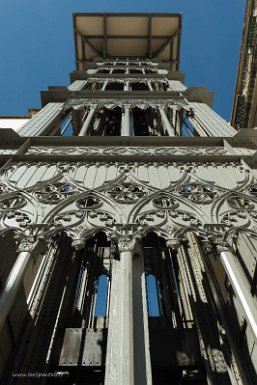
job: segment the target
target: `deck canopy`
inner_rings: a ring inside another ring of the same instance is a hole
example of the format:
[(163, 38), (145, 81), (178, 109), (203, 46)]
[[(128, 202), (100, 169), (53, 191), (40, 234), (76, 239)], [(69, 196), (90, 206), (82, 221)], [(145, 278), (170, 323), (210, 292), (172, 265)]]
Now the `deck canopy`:
[(74, 21), (74, 30), (76, 57), (77, 69), (82, 71), (85, 67), (84, 62), (93, 61), (98, 57), (103, 59), (122, 58), (158, 59), (163, 62), (170, 63), (170, 70), (178, 70), (180, 46), (182, 15), (178, 14), (130, 14), (118, 13), (98, 14), (78, 13), (73, 15)]

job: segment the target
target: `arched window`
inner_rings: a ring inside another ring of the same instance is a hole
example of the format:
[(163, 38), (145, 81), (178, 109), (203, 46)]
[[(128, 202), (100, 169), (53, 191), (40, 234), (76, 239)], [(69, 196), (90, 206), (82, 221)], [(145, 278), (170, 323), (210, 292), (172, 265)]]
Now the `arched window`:
[(158, 292), (156, 278), (151, 272), (150, 274), (146, 274), (146, 289), (147, 297), (148, 315), (151, 317), (159, 317), (160, 315), (160, 306)]

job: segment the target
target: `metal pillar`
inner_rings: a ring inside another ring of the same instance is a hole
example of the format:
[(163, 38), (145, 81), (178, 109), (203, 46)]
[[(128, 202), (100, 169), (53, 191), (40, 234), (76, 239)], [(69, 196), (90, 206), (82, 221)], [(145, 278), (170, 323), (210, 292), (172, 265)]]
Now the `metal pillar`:
[[(134, 136), (133, 114), (133, 111), (129, 109), (127, 113), (126, 108), (124, 114), (122, 114), (122, 121), (121, 132), (121, 136)], [(130, 91), (130, 82), (128, 81), (127, 80), (124, 84), (124, 91)], [(124, 127), (124, 131), (123, 129)]]
[(148, 324), (144, 276), (143, 271), (143, 263), (142, 256), (136, 251), (140, 249), (137, 242), (126, 238), (119, 241), (120, 259), (113, 260), (110, 307), (110, 314), (108, 332), (105, 385), (152, 385), (149, 345)]
[(105, 90), (107, 85), (108, 85), (108, 81), (105, 81), (101, 89), (101, 91), (104, 91)]
[(1, 294), (0, 301), (0, 331), (1, 331), (10, 310), (14, 302), (16, 295), (21, 284), (25, 273), (31, 259), (31, 252), (21, 252), (18, 256), (16, 261), (8, 277), (4, 287)]
[(234, 291), (240, 302), (245, 313), (246, 318), (254, 334), (255, 338), (257, 338), (257, 307), (256, 302), (250, 292), (245, 279), (244, 274), (241, 270), (241, 268), (237, 262), (235, 256), (229, 251), (223, 251), (220, 253), (220, 257)]
[(130, 113), (130, 108), (126, 107), (124, 107), (124, 110), (122, 112), (121, 131), (121, 136), (130, 136), (130, 122), (131, 118)]
[(130, 86), (129, 81), (126, 81), (124, 84), (124, 91), (129, 91), (130, 90)]
[[(96, 108), (91, 108), (80, 131), (78, 136), (83, 136), (87, 135), (87, 132), (92, 119), (94, 114), (96, 110)], [(104, 91), (108, 83), (108, 81), (105, 81), (101, 89), (101, 91)]]
[(169, 136), (175, 136), (175, 132), (173, 127), (171, 125), (168, 119), (164, 110), (162, 109), (164, 108), (159, 107), (159, 110), (161, 117), (164, 128), (168, 132)]
[(85, 120), (85, 122), (84, 122), (80, 132), (78, 136), (85, 136), (87, 132), (92, 119), (94, 114), (96, 110), (96, 108), (91, 108)]
[(153, 88), (150, 81), (147, 81), (148, 86), (150, 91), (153, 91)]
[(23, 240), (19, 248), (19, 253), (15, 263), (7, 279), (3, 289), (1, 293), (0, 300), (0, 331), (1, 331), (10, 310), (14, 302), (17, 293), (21, 285), (24, 275), (31, 260), (32, 254), (38, 254), (46, 251), (46, 244), (42, 242), (42, 240), (36, 242), (32, 241)]

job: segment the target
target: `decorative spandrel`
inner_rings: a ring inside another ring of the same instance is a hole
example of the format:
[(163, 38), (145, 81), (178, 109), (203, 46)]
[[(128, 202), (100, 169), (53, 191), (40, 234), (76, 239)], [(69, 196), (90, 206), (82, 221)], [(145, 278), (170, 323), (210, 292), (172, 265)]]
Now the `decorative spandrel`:
[(246, 190), (246, 191), (249, 195), (254, 197), (257, 198), (257, 183), (251, 183)]
[(184, 204), (181, 200), (177, 199), (176, 195), (166, 191), (166, 194), (159, 194), (151, 199), (148, 205), (143, 207), (137, 215), (135, 219), (139, 226), (142, 232), (147, 232), (151, 229), (163, 236), (165, 233), (165, 238), (176, 238), (182, 236), (186, 230), (194, 230), (199, 233), (203, 228), (203, 215), (196, 211), (192, 210), (192, 208)]
[(8, 188), (5, 184), (1, 183), (0, 184), (0, 196), (1, 198), (2, 194), (6, 193), (8, 190)]
[(78, 191), (71, 185), (67, 183), (55, 182), (56, 183), (46, 184), (40, 188), (35, 191), (35, 194), (38, 200), (43, 203), (51, 204), (55, 204), (60, 202), (71, 197), (74, 193)]
[(183, 109), (190, 112), (190, 104), (183, 99), (175, 99), (169, 98), (161, 99), (155, 98), (154, 100), (148, 99), (134, 99), (124, 98), (114, 99), (116, 98), (108, 99), (104, 99), (84, 98), (81, 92), (76, 99), (74, 96), (65, 103), (63, 110), (69, 110), (72, 108), (78, 110), (86, 107), (93, 108), (105, 108), (111, 110), (117, 107), (124, 108), (133, 108), (137, 107), (144, 110), (150, 107), (154, 108), (158, 108), (169, 107), (175, 110)]
[(154, 206), (159, 209), (176, 209), (179, 205), (179, 204), (175, 198), (163, 194), (159, 194), (157, 197), (152, 200)]
[[(243, 166), (229, 162), (223, 164), (210, 162), (207, 174), (205, 164), (193, 162), (152, 163), (134, 162), (127, 163), (119, 162), (106, 164), (97, 162), (49, 163), (25, 163), (19, 162), (4, 170), (1, 175), (0, 200), (1, 230), (13, 229), (22, 236), (37, 233), (49, 237), (61, 231), (65, 231), (79, 244), (90, 235), (100, 230), (110, 234), (118, 234), (129, 227), (140, 238), (152, 229), (167, 239), (175, 239), (183, 237), (186, 231), (194, 231), (204, 237), (225, 238), (230, 237), (240, 229), (252, 233), (256, 232), (257, 222), (256, 180), (245, 171)], [(234, 188), (228, 188), (231, 171), (234, 176)]]
[(136, 202), (147, 194), (146, 190), (143, 186), (130, 183), (121, 183), (123, 184), (118, 184), (114, 186), (109, 190), (108, 189), (107, 193), (114, 201), (121, 203), (125, 203), (128, 204)]
[(177, 190), (177, 193), (186, 199), (187, 199), (197, 204), (207, 204), (213, 202), (214, 199), (219, 195), (217, 191), (210, 185), (205, 184), (198, 182), (194, 182), (190, 183), (186, 183), (182, 184)]
[[(15, 192), (9, 192), (9, 193), (6, 198), (3, 196), (0, 202), (0, 209), (9, 211), (12, 209), (14, 210), (19, 209), (25, 206), (27, 202), (25, 197), (19, 193)], [(5, 193), (7, 194), (7, 189)]]

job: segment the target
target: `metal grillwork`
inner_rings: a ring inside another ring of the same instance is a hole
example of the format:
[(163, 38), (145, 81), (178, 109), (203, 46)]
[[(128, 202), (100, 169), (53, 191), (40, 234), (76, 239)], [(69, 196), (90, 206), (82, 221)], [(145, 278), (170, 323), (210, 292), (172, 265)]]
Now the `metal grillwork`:
[(77, 69), (71, 74), (72, 82), (68, 87), (51, 87), (42, 93), (42, 109), (15, 133), (10, 130), (1, 131), (0, 210), (0, 283), (2, 291), (0, 297), (0, 376), (3, 384), (30, 384), (30, 377), (14, 377), (13, 373), (48, 373), (49, 377), (39, 378), (38, 383), (47, 385), (59, 380), (72, 385), (159, 385), (163, 384), (239, 385), (256, 383), (256, 290), (257, 210), (256, 185), (257, 134), (252, 130), (237, 131), (211, 109), (212, 94), (203, 87), (186, 87), (183, 83), (183, 73), (178, 73), (181, 15), (109, 14), (78, 14), (73, 16)]

